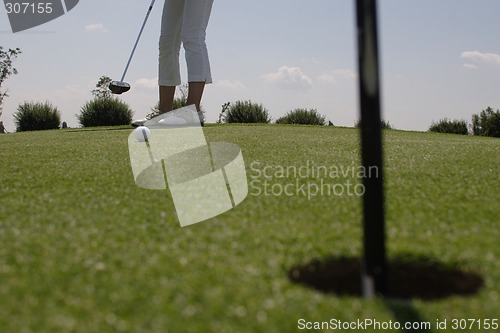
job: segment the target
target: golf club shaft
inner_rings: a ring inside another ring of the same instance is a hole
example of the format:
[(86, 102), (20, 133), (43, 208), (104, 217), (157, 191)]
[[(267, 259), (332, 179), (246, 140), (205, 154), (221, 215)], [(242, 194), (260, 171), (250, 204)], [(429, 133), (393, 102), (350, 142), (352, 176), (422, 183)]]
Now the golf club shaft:
[(143, 23), (136, 41), (127, 63), (123, 74), (121, 78), (121, 81), (122, 83), (128, 70), (129, 66), (134, 54), (139, 41), (145, 26), (153, 7), (155, 0), (152, 0)]
[(140, 127), (136, 130), (141, 130), (141, 133), (145, 143), (148, 150), (149, 156), (152, 164), (152, 166), (155, 162), (151, 148), (149, 142), (149, 138), (145, 128)]

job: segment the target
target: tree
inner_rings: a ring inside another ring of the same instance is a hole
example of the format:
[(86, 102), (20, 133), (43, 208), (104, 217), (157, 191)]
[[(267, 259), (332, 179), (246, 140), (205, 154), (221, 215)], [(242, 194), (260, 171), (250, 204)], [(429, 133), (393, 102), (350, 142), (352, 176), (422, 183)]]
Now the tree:
[(488, 109), (483, 110), (480, 114), (476, 114), (472, 116), (472, 131), (474, 135), (486, 136), (495, 137), (500, 137), (500, 112), (498, 109), (496, 112), (490, 107), (486, 108)]
[(109, 89), (109, 85), (112, 80), (110, 77), (106, 76), (101, 76), (96, 86), (97, 89), (95, 89), (91, 91), (92, 95), (96, 98), (108, 98), (112, 97), (112, 93)]
[(13, 74), (17, 74), (17, 69), (12, 67), (12, 63), (15, 58), (22, 52), (19, 48), (13, 49), (9, 49), (8, 51), (4, 51), (2, 46), (0, 46), (0, 117), (2, 114), (2, 106), (4, 98), (9, 96), (6, 89), (3, 93), (1, 89), (3, 83), (9, 76)]
[(222, 105), (221, 113), (220, 111), (219, 117), (217, 123), (217, 124), (221, 124), (225, 115), (229, 111), (230, 107), (230, 102), (227, 102)]

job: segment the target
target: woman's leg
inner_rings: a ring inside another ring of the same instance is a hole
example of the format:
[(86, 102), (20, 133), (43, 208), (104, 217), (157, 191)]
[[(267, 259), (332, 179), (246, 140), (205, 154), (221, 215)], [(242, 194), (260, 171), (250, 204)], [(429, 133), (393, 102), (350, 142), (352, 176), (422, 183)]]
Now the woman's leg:
[(211, 72), (207, 48), (205, 40), (206, 36), (206, 30), (209, 20), (213, 3), (213, 0), (185, 0), (184, 16), (182, 26), (181, 39), (185, 50), (185, 54), (188, 71), (188, 77), (189, 89), (187, 101), (188, 105), (195, 104), (197, 109), (200, 110), (200, 105), (205, 85), (212, 82)]
[(195, 105), (197, 110), (201, 111), (200, 105), (203, 94), (204, 88), (206, 83), (204, 82), (189, 82), (188, 90), (187, 105)]
[(181, 42), (181, 30), (183, 25), (183, 21), (185, 4), (185, 0), (165, 0), (162, 17), (161, 28), (161, 32), (159, 42), (159, 97), (160, 103), (159, 107), (160, 113), (171, 111), (175, 92), (175, 87), (181, 83), (179, 61), (179, 57)]
[(174, 99), (176, 86), (161, 86), (160, 84), (159, 89), (159, 108), (160, 114), (163, 113), (174, 110), (173, 109), (173, 101)]

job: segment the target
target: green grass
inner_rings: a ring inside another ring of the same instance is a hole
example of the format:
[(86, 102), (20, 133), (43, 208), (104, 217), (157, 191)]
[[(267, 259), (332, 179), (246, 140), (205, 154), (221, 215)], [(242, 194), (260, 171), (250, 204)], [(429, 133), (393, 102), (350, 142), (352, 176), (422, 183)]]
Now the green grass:
[[(114, 130), (60, 130), (0, 135), (0, 332), (298, 332), (297, 321), (302, 318), (312, 321), (327, 321), (334, 318), (344, 321), (368, 318), (384, 321), (395, 320), (394, 310), (385, 301), (327, 295), (289, 282), (286, 271), (294, 265), (332, 256), (359, 256), (361, 252), (361, 199), (357, 197), (325, 195), (308, 198), (302, 195), (284, 196), (249, 195), (238, 207), (206, 222), (183, 228), (179, 226), (168, 191), (149, 191), (136, 187), (129, 164), (127, 141), (130, 129), (118, 128)], [(428, 133), (392, 131), (385, 131), (387, 230), (389, 256), (411, 255), (431, 257), (441, 262), (479, 271), (486, 284), (476, 295), (429, 302), (414, 299), (409, 305), (422, 321), (448, 320), (448, 329), (438, 332), (452, 332), (449, 321), (454, 318), (500, 319), (500, 252), (499, 241), (500, 191), (500, 139)], [(208, 141), (226, 141), (238, 144), (242, 149), (249, 180), (258, 173), (250, 166), (303, 166), (308, 162), (328, 166), (354, 166), (359, 164), (359, 140), (357, 130), (344, 128), (274, 125), (222, 125), (203, 128)], [(270, 180), (272, 184), (285, 185), (296, 180), (291, 177)], [(359, 182), (349, 176), (333, 180)], [(312, 177), (298, 181), (319, 181)], [(467, 332), (489, 332), (472, 329)]]

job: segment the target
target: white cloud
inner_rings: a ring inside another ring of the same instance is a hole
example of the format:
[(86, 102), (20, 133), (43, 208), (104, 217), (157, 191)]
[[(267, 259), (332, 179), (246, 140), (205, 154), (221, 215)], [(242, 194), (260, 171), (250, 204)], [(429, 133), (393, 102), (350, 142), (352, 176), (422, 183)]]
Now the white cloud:
[(337, 70), (333, 70), (333, 74), (338, 77), (349, 79), (354, 79), (358, 76), (357, 75), (353, 70), (349, 69), (335, 69)]
[(154, 90), (158, 89), (158, 78), (156, 77), (151, 79), (143, 78), (139, 79), (135, 81), (135, 86), (138, 86), (136, 87), (144, 89), (149, 90)]
[(312, 85), (312, 81), (300, 68), (296, 67), (281, 66), (276, 73), (271, 73), (262, 76), (268, 83), (275, 84), (282, 87), (286, 88), (297, 89), (309, 89)]
[(482, 63), (500, 65), (500, 54), (492, 53), (484, 53), (477, 51), (466, 51), (461, 53), (461, 58), (465, 59), (469, 59), (473, 61)]
[(468, 64), (463, 64), (463, 68), (464, 67), (468, 69), (476, 69), (479, 67), (473, 64), (469, 64), (467, 63)]
[(107, 32), (107, 30), (102, 23), (94, 23), (85, 26), (85, 31), (94, 32)]
[(323, 83), (335, 84), (337, 82), (335, 78), (332, 73), (325, 73), (319, 76), (318, 77), (318, 81), (322, 82)]
[(315, 57), (311, 57), (313, 58), (303, 59), (301, 62), (304, 64), (308, 64), (317, 65), (321, 64), (321, 61)]
[(323, 83), (328, 83), (332, 84), (337, 83), (338, 78), (339, 79), (354, 79), (358, 76), (356, 74), (353, 70), (347, 69), (337, 69), (324, 73), (318, 77), (318, 80)]
[(218, 80), (215, 84), (217, 87), (228, 90), (232, 92), (237, 92), (242, 91), (246, 89), (246, 86), (240, 81), (220, 80)]

